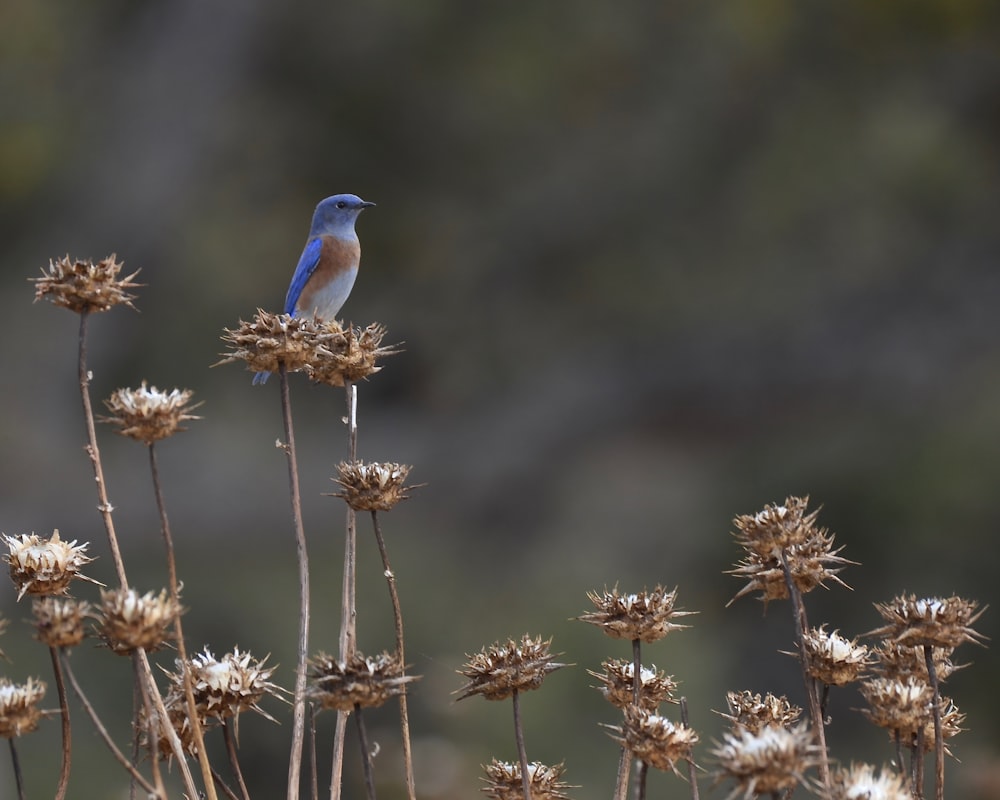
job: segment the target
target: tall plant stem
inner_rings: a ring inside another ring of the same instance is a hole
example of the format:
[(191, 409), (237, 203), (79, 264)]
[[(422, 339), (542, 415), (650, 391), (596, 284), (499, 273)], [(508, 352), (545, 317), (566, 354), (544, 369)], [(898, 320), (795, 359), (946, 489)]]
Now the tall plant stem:
[(82, 311), (80, 315), (78, 358), (78, 375), (88, 439), (86, 449), (94, 471), (99, 503), (98, 508), (103, 520), (113, 561), (121, 587), (126, 588), (128, 584), (124, 565), (119, 547), (112, 516), (113, 507), (109, 501), (106, 488), (97, 440), (94, 416), (89, 392), (90, 374), (87, 368), (87, 331), (88, 311)]
[[(187, 654), (180, 613), (174, 617), (174, 629), (177, 651), (181, 665), (184, 694), (204, 787), (207, 800), (218, 800), (203, 737), (203, 731), (193, 692), (190, 667)], [(170, 594), (176, 608), (180, 609), (180, 600), (174, 546), (160, 480), (155, 444), (150, 443), (148, 448), (152, 480), (166, 553)]]
[(648, 770), (648, 763), (644, 761), (640, 761), (637, 771), (637, 785), (636, 794), (637, 800), (645, 800), (646, 796), (646, 790)]
[[(147, 737), (151, 745), (151, 753), (158, 753), (158, 746), (159, 740), (158, 727), (165, 727), (160, 722), (160, 718), (166, 720), (166, 714), (161, 718), (154, 706), (148, 685), (145, 681), (140, 663), (140, 656), (141, 650), (137, 649), (130, 653), (134, 676), (134, 685), (138, 692), (137, 706), (140, 703), (146, 714)], [(158, 797), (167, 798), (166, 791), (159, 766), (159, 757), (152, 757), (151, 764), (153, 782), (156, 787)], [(140, 744), (139, 739), (140, 732), (138, 724), (135, 724), (135, 740), (133, 746), (133, 757), (137, 762)], [(139, 720), (139, 712), (137, 707), (135, 713), (135, 719)]]
[[(355, 653), (356, 644), (356, 515), (354, 510), (348, 506), (346, 516), (341, 618), (339, 645), (339, 653), (341, 660), (345, 661)], [(337, 714), (333, 747), (330, 795), (330, 800), (341, 800), (344, 751), (348, 711), (337, 710)], [(357, 386), (348, 382), (345, 387), (347, 411), (345, 419), (348, 427), (348, 461), (354, 461), (357, 457)]]
[(300, 604), (299, 632), (293, 707), (293, 720), (292, 743), (289, 761), (287, 800), (298, 800), (300, 788), (301, 765), (305, 730), (306, 680), (310, 613), (309, 568), (305, 536), (301, 510), (299, 480), (287, 372), (283, 363), (279, 368), (282, 410), (285, 436), (284, 450), (287, 456), (293, 521), (299, 572)]
[(923, 647), (926, 667), (933, 695), (933, 712), (935, 755), (935, 794), (936, 800), (943, 800), (944, 794), (944, 749), (941, 713), (941, 699), (939, 683), (933, 658), (933, 647), (926, 643)]
[(531, 800), (531, 794), (530, 789), (531, 777), (529, 773), (526, 750), (523, 733), (523, 729), (520, 712), (519, 692), (514, 688), (512, 696), (515, 735), (517, 748), (521, 771), (523, 796), (524, 800)]
[(243, 777), (238, 758), (234, 739), (230, 724), (230, 720), (222, 720), (223, 735), (232, 773), (236, 780), (242, 796), (242, 800), (250, 800), (249, 794)]
[[(692, 755), (689, 755), (687, 759), (689, 783), (690, 783), (692, 800), (699, 800), (699, 792), (697, 780), (697, 769)], [(681, 697), (679, 701), (680, 706), (681, 720), (684, 727), (689, 727), (689, 722), (688, 707), (686, 697)]]
[[(401, 608), (397, 590), (395, 576), (392, 570), (377, 514), (373, 508), (371, 514), (374, 530), (384, 569), (393, 611), (397, 655), (400, 665), (401, 675), (405, 673), (404, 635)], [(400, 716), (403, 756), (407, 790), (409, 800), (416, 800), (412, 753), (410, 737), (407, 700), (407, 694), (405, 690), (399, 695)]]
[(142, 775), (128, 758), (116, 745), (80, 686), (70, 665), (68, 654), (64, 653), (61, 659), (65, 674), (69, 681), (70, 685), (93, 724), (98, 734), (113, 756), (130, 774), (133, 780), (149, 795), (153, 797), (165, 797), (159, 794), (153, 784)]
[(809, 628), (801, 593), (791, 573), (786, 554), (782, 550), (781, 561), (785, 582), (793, 608), (793, 614), (795, 629), (795, 639), (803, 675), (804, 687), (809, 707), (813, 733), (820, 750), (819, 776), (822, 787), (829, 792), (831, 786), (829, 760), (825, 736), (825, 723), (820, 704), (820, 698), (816, 680), (808, 673), (809, 657), (805, 642), (805, 634)]
[(63, 800), (66, 794), (71, 766), (71, 732), (70, 715), (65, 684), (57, 648), (50, 646), (50, 653), (60, 706), (62, 746), (62, 754), (59, 780), (54, 800)]
[(374, 771), (372, 761), (372, 755), (363, 718), (362, 710), (359, 704), (355, 703), (354, 708), (355, 719), (358, 732), (361, 752), (363, 763), (363, 771), (367, 796), (368, 800), (376, 800), (376, 794), (374, 778)]
[(25, 800), (23, 777), (14, 737), (9, 738), (9, 747), (12, 763), (12, 769), (14, 773), (17, 791), (18, 800)]

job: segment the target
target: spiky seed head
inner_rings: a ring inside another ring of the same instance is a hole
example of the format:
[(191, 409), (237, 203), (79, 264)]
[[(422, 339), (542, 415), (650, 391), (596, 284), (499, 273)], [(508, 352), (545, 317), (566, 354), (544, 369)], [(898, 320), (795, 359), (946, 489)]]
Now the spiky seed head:
[(158, 593), (151, 591), (141, 595), (133, 588), (122, 588), (101, 591), (101, 608), (98, 615), (98, 634), (107, 646), (113, 651), (120, 654), (129, 654), (140, 647), (151, 653), (163, 646), (171, 637), (170, 629), (175, 618), (184, 611), (165, 588)]
[(624, 719), (621, 727), (611, 727), (611, 737), (628, 749), (636, 759), (663, 771), (671, 771), (680, 776), (676, 766), (678, 762), (686, 762), (692, 758), (692, 748), (699, 740), (697, 732), (682, 724), (677, 724), (662, 716), (634, 706), (629, 706), (624, 709)]
[[(848, 640), (836, 631), (827, 633), (824, 625), (806, 631), (802, 638), (807, 660), (806, 670), (810, 676), (829, 686), (842, 686), (860, 679), (874, 660), (868, 647), (858, 644), (857, 639)], [(791, 653), (797, 657), (799, 653)]]
[(373, 323), (364, 328), (350, 326), (340, 329), (318, 354), (307, 370), (309, 379), (315, 382), (337, 387), (356, 382), (382, 370), (378, 360), (401, 352), (399, 345), (385, 346), (381, 344), (387, 332), (385, 327), (377, 323)]
[(309, 696), (318, 701), (324, 709), (351, 711), (356, 705), (363, 708), (380, 706), (390, 699), (405, 693), (407, 684), (419, 679), (419, 676), (405, 674), (405, 667), (400, 661), (397, 654), (385, 652), (368, 658), (358, 651), (344, 661), (321, 652), (309, 660)]
[(794, 727), (766, 726), (756, 733), (742, 727), (723, 734), (725, 740), (711, 752), (719, 767), (715, 780), (732, 779), (736, 784), (731, 797), (742, 793), (745, 798), (784, 792), (807, 782), (806, 771), (820, 762), (820, 750), (806, 724), (802, 723)]
[(748, 582), (728, 603), (753, 592), (759, 592), (761, 600), (766, 604), (773, 600), (789, 598), (784, 566), (786, 562), (792, 582), (802, 594), (832, 581), (849, 588), (838, 576), (845, 566), (855, 563), (839, 555), (843, 548), (835, 546), (834, 535), (814, 524), (819, 510), (806, 514), (808, 498), (788, 497), (783, 505), (769, 505), (756, 514), (736, 516), (734, 537), (746, 554), (729, 573)]
[(3, 559), (8, 563), (11, 578), (18, 590), (18, 601), (26, 594), (37, 595), (65, 595), (72, 581), (77, 578), (98, 583), (80, 573), (81, 568), (94, 560), (85, 554), (88, 543), (77, 545), (76, 539), (68, 542), (60, 538), (57, 529), (50, 538), (44, 539), (32, 533), (15, 536), (2, 535), (9, 552)]
[[(524, 794), (521, 768), (520, 763), (499, 761), (495, 759), (489, 764), (483, 766), (487, 785), (480, 790), (496, 800), (523, 800)], [(564, 764), (547, 766), (538, 762), (532, 762), (527, 765), (529, 781), (529, 791), (533, 800), (568, 800), (565, 790), (571, 788), (578, 788), (565, 783), (560, 780), (565, 770)]]
[[(603, 672), (587, 671), (600, 681), (599, 690), (606, 699), (615, 706), (623, 709), (633, 704), (634, 670), (634, 662), (617, 659), (609, 659), (602, 662)], [(640, 667), (639, 707), (654, 712), (661, 702), (677, 703), (673, 696), (677, 688), (677, 682), (671, 677), (653, 667)]]
[[(940, 701), (941, 705), (941, 724), (942, 738), (945, 742), (944, 751), (946, 755), (954, 757), (948, 745), (947, 741), (963, 731), (962, 724), (967, 716), (960, 711), (951, 698), (942, 697)], [(935, 736), (933, 714), (925, 723), (923, 733), (923, 749), (925, 753), (933, 751), (935, 747)], [(917, 741), (911, 742), (915, 746)]]
[(38, 704), (45, 694), (46, 684), (41, 680), (29, 677), (25, 683), (17, 684), (4, 677), (0, 677), (0, 737), (11, 739), (30, 733), (37, 729), (38, 724), (43, 712), (38, 708)]
[[(912, 676), (926, 683), (930, 683), (923, 647), (907, 646), (888, 640), (878, 644), (871, 650), (877, 661), (878, 671), (881, 677), (899, 679)], [(951, 649), (936, 647), (931, 650), (936, 675), (940, 681), (944, 681), (958, 670), (964, 668), (965, 664), (957, 665), (950, 659)]]
[(679, 618), (696, 613), (676, 608), (677, 588), (669, 592), (663, 587), (658, 585), (651, 591), (623, 594), (619, 592), (617, 586), (610, 591), (606, 589), (602, 592), (588, 592), (588, 596), (596, 610), (583, 614), (576, 619), (598, 626), (611, 638), (650, 643), (663, 638), (670, 632), (691, 627), (674, 621)]
[(182, 422), (201, 418), (190, 413), (198, 404), (191, 406), (190, 402), (193, 392), (189, 390), (174, 389), (168, 392), (160, 390), (143, 381), (138, 389), (119, 388), (104, 402), (111, 415), (101, 420), (116, 425), (118, 434), (149, 444), (170, 436), (179, 431), (183, 431)]
[(408, 498), (409, 487), (405, 485), (411, 466), (395, 463), (367, 463), (355, 461), (340, 463), (337, 468), (338, 476), (335, 481), (343, 489), (334, 495), (343, 498), (351, 508), (357, 511), (386, 511), (392, 509), (397, 503)]
[(918, 598), (914, 595), (901, 595), (886, 603), (876, 603), (875, 607), (886, 622), (884, 626), (872, 631), (870, 635), (879, 635), (900, 645), (937, 647), (953, 650), (966, 641), (983, 645), (985, 637), (971, 627), (987, 609), (977, 603), (957, 596), (924, 598)]
[(870, 708), (862, 711), (871, 722), (892, 732), (899, 732), (900, 736), (908, 741), (915, 736), (918, 731), (933, 715), (933, 693), (930, 686), (923, 680), (911, 676), (904, 679), (873, 678), (862, 683), (860, 689)]
[(133, 281), (139, 270), (125, 277), (119, 277), (123, 265), (113, 254), (95, 263), (91, 260), (72, 259), (67, 255), (61, 258), (50, 260), (48, 269), (42, 268), (42, 277), (31, 279), (35, 284), (35, 301), (46, 299), (54, 304), (78, 313), (105, 312), (117, 305), (125, 305), (134, 309), (133, 301), (136, 297), (128, 291), (142, 285)]
[[(185, 695), (174, 687), (163, 699), (169, 723), (178, 737), (183, 752), (193, 757), (197, 757), (198, 749)], [(170, 739), (159, 722), (160, 714), (155, 708), (150, 716), (144, 704), (140, 709), (136, 726), (140, 732), (140, 745), (160, 759), (171, 763), (175, 755)], [(199, 724), (204, 732), (208, 728), (219, 723), (216, 717), (203, 717), (199, 712)]]
[(911, 800), (912, 796), (908, 789), (902, 776), (893, 771), (883, 767), (878, 775), (875, 774), (875, 768), (867, 764), (852, 764), (849, 769), (838, 769), (833, 772), (831, 786), (822, 796), (827, 800)]
[(515, 693), (539, 688), (548, 674), (567, 665), (555, 662), (556, 655), (550, 652), (551, 641), (525, 634), (519, 641), (509, 640), (505, 643), (495, 642), (468, 658), (465, 668), (458, 672), (469, 680), (462, 688), (456, 691), (459, 700), (478, 694), (489, 700), (504, 700)]
[(270, 680), (275, 668), (266, 666), (267, 655), (262, 659), (256, 659), (248, 652), (236, 648), (217, 659), (207, 647), (202, 652), (188, 659), (187, 664), (177, 660), (177, 671), (167, 675), (173, 685), (172, 690), (183, 696), (185, 668), (189, 672), (196, 706), (201, 717), (223, 719), (234, 717), (245, 711), (252, 710), (273, 721), (272, 717), (261, 709), (258, 704), (267, 695), (281, 698), (284, 690)]
[(36, 639), (53, 648), (66, 648), (75, 646), (81, 643), (85, 637), (84, 620), (92, 616), (92, 608), (89, 603), (72, 599), (60, 599), (53, 597), (44, 597), (33, 602), (33, 610)]
[(744, 729), (756, 734), (766, 727), (773, 726), (789, 728), (797, 723), (802, 713), (802, 708), (789, 702), (785, 696), (778, 696), (768, 693), (763, 696), (744, 690), (737, 692), (731, 691), (727, 693), (727, 703), (730, 714), (720, 714), (732, 723), (734, 730)]

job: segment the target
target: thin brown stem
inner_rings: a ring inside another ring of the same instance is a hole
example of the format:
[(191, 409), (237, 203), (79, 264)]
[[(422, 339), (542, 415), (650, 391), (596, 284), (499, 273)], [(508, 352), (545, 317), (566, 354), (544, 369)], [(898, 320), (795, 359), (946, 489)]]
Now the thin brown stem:
[(304, 741), (308, 645), (310, 614), (309, 566), (301, 507), (299, 481), (287, 372), (283, 363), (279, 368), (282, 411), (285, 436), (285, 449), (288, 465), (292, 512), (299, 574), (300, 600), (299, 630), (295, 685), (293, 703), (293, 721), (292, 744), (289, 762), (287, 800), (299, 800), (301, 766)]
[(627, 794), (631, 764), (631, 754), (627, 747), (623, 745), (621, 749), (614, 796), (614, 800), (625, 800)]
[[(154, 706), (148, 685), (143, 676), (140, 661), (141, 650), (137, 649), (131, 653), (134, 680), (134, 684), (138, 691), (140, 703), (145, 712), (147, 729), (146, 733), (150, 746), (151, 753), (158, 749), (159, 735), (159, 728), (163, 727), (159, 720), (159, 715)], [(157, 789), (158, 796), (166, 798), (166, 791), (162, 779), (158, 758), (153, 758), (151, 766), (153, 778), (153, 782)], [(134, 745), (133, 754), (137, 758), (139, 747), (139, 727), (136, 723), (135, 728), (136, 741)], [(135, 720), (139, 719), (138, 707), (135, 712)], [(157, 691), (156, 696), (160, 697)]]
[(223, 720), (222, 724), (223, 732), (223, 736), (232, 773), (237, 782), (242, 796), (242, 800), (250, 800), (248, 791), (243, 777), (238, 758), (236, 747), (229, 720)]
[(642, 681), (641, 680), (641, 639), (632, 639), (633, 663), (633, 693), (632, 702), (637, 708), (639, 705)]
[[(397, 657), (400, 664), (401, 675), (405, 673), (404, 635), (401, 608), (396, 585), (395, 575), (392, 570), (377, 514), (373, 508), (371, 515), (375, 534), (383, 565), (393, 610)], [(405, 775), (409, 800), (416, 800), (416, 796), (408, 715), (407, 694), (404, 687), (399, 699), (402, 744)]]
[(913, 783), (911, 789), (913, 796), (916, 800), (923, 800), (924, 796), (924, 732), (922, 728), (918, 730), (915, 743), (911, 748), (911, 768), (913, 775)]
[(362, 758), (364, 778), (367, 796), (368, 800), (376, 800), (376, 794), (374, 778), (374, 772), (372, 760), (372, 754), (368, 740), (363, 718), (362, 710), (360, 705), (356, 703), (354, 707), (354, 713), (359, 739)]
[[(174, 616), (174, 631), (178, 656), (181, 665), (183, 686), (187, 710), (207, 800), (218, 800), (205, 746), (202, 727), (194, 696), (191, 676), (180, 613)], [(176, 608), (180, 609), (180, 595), (173, 541), (160, 480), (155, 445), (151, 442), (148, 448), (152, 481), (166, 554), (170, 595)]]
[(59, 659), (57, 648), (50, 646), (50, 653), (60, 706), (62, 746), (62, 753), (59, 779), (55, 796), (55, 800), (63, 800), (66, 794), (71, 766), (71, 732), (70, 715), (65, 684)]
[(214, 784), (231, 800), (241, 800), (241, 798), (230, 788), (217, 770), (212, 766), (211, 771)]
[(317, 751), (316, 744), (316, 712), (315, 705), (310, 703), (308, 707), (308, 716), (310, 739), (310, 768), (311, 800), (319, 800)]
[(646, 789), (648, 770), (648, 763), (644, 761), (640, 761), (637, 771), (637, 775), (636, 796), (637, 800), (645, 800), (646, 796)]
[(530, 789), (531, 777), (529, 771), (520, 712), (519, 692), (515, 688), (512, 695), (515, 735), (521, 771), (523, 796), (525, 800), (531, 800), (531, 794)]
[(130, 774), (133, 780), (149, 795), (160, 797), (152, 783), (141, 774), (122, 751), (116, 745), (80, 686), (71, 667), (68, 654), (63, 653), (61, 659), (65, 674), (75, 694), (91, 720), (98, 734), (113, 756)]
[[(692, 800), (699, 800), (699, 790), (697, 780), (697, 768), (692, 755), (689, 753), (687, 759), (689, 783), (691, 787), (691, 792)], [(682, 724), (688, 729), (689, 723), (688, 707), (686, 697), (681, 697), (679, 701)]]
[(820, 749), (819, 777), (821, 785), (828, 791), (830, 787), (830, 769), (825, 734), (825, 722), (820, 705), (820, 698), (815, 679), (808, 673), (809, 657), (805, 642), (805, 634), (809, 628), (801, 593), (792, 575), (785, 552), (781, 551), (781, 561), (785, 582), (793, 608), (793, 618), (795, 626), (795, 641), (798, 649), (805, 691), (809, 707), (813, 733)]
[(926, 643), (923, 648), (928, 675), (933, 695), (933, 710), (935, 761), (935, 794), (936, 800), (943, 800), (944, 794), (944, 748), (941, 712), (941, 699), (939, 682), (933, 658), (933, 647)]
[(98, 509), (102, 517), (118, 579), (122, 588), (126, 588), (128, 584), (124, 565), (119, 547), (112, 516), (113, 507), (108, 498), (97, 440), (95, 423), (89, 390), (91, 376), (86, 363), (86, 347), (88, 312), (83, 310), (80, 314), (78, 361), (78, 375), (88, 440), (86, 448), (94, 472), (98, 497)]
[(23, 777), (14, 737), (8, 739), (12, 763), (12, 769), (14, 773), (17, 791), (18, 800), (25, 800), (24, 785)]

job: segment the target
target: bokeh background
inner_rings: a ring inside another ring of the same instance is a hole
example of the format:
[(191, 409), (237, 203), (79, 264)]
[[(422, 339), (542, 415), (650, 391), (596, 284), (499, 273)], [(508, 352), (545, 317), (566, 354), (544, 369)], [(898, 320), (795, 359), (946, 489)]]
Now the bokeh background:
[[(788, 608), (745, 599), (724, 607), (741, 584), (723, 573), (737, 558), (730, 519), (792, 494), (808, 494), (857, 566), (842, 575), (852, 587), (809, 595), (810, 616), (853, 637), (879, 624), (871, 603), (904, 592), (965, 595), (993, 605), (977, 628), (995, 638), (1000, 507), (1000, 6), (990, 0), (684, 2), (627, 4), (580, 0), (537, 3), (229, 1), (7, 0), (0, 11), (0, 255), (3, 320), (0, 529), (91, 541), (94, 577), (113, 580), (87, 460), (75, 369), (77, 317), (33, 300), (29, 279), (54, 256), (119, 257), (142, 272), (138, 314), (122, 308), (92, 320), (90, 358), (95, 399), (140, 381), (194, 389), (204, 418), (158, 449), (189, 611), (189, 646), (271, 653), (278, 683), (292, 686), (297, 592), (277, 382), (256, 388), (239, 365), (217, 367), (221, 332), (262, 307), (278, 311), (317, 200), (347, 190), (379, 203), (360, 218), (363, 269), (344, 314), (357, 324), (380, 320), (406, 349), (360, 389), (360, 456), (411, 463), (422, 490), (383, 520), (401, 591), (412, 670), (423, 675), (411, 707), (421, 797), (475, 797), (482, 762), (515, 757), (509, 706), (453, 698), (465, 652), (523, 632), (546, 634), (572, 667), (523, 700), (529, 757), (566, 764), (574, 798), (609, 796), (618, 752), (599, 724), (616, 721), (585, 671), (629, 650), (572, 618), (588, 609), (587, 589), (677, 586), (694, 626), (646, 649), (647, 659), (681, 680), (706, 755), (728, 688), (800, 695)], [(329, 479), (346, 450), (342, 393), (292, 380), (314, 588), (313, 650), (336, 648), (344, 511)], [(969, 730), (954, 742), (953, 793), (966, 798), (999, 797), (998, 651), (965, 647), (958, 660), (975, 662), (949, 682)], [(143, 448), (102, 429), (102, 453), (131, 579), (143, 590), (166, 583), (157, 524)], [(290, 716), (271, 701), (282, 726), (247, 716), (239, 730), (249, 782), (260, 798), (284, 792)], [(73, 659), (122, 740), (131, 705), (128, 664), (86, 644)], [(370, 652), (392, 646), (392, 625), (376, 549), (362, 520), (359, 643)], [(124, 781), (78, 710), (72, 798), (121, 797)], [(890, 759), (887, 738), (862, 721), (855, 691), (835, 694), (829, 738), (837, 758)], [(48, 675), (48, 656), (21, 621), (31, 612), (2, 586), (4, 675)], [(33, 797), (54, 785), (59, 728), (53, 720), (20, 745)], [(373, 716), (382, 795), (400, 797), (395, 716)], [(357, 751), (350, 743), (347, 797), (361, 792)], [(652, 791), (685, 792), (675, 777), (655, 775)], [(324, 754), (333, 718), (320, 720)], [(13, 791), (6, 758), (0, 785)]]

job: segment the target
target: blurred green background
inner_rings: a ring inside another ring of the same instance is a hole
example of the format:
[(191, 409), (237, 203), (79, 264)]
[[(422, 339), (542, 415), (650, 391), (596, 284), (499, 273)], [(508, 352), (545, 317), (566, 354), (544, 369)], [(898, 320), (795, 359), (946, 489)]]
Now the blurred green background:
[[(682, 681), (705, 760), (728, 688), (802, 695), (791, 647), (790, 611), (747, 599), (724, 608), (741, 584), (722, 573), (738, 558), (730, 519), (792, 494), (809, 494), (854, 561), (841, 588), (809, 595), (810, 616), (853, 637), (879, 624), (871, 603), (904, 592), (965, 595), (996, 606), (1000, 504), (1000, 4), (986, 0), (616, 3), (558, 0), (537, 3), (229, 1), (7, 0), (0, 11), (0, 252), (4, 349), (0, 530), (90, 540), (95, 578), (114, 577), (94, 499), (75, 378), (77, 317), (33, 300), (30, 278), (54, 256), (118, 257), (141, 271), (140, 314), (121, 308), (91, 321), (94, 400), (141, 381), (194, 389), (204, 418), (158, 449), (185, 589), (189, 646), (271, 653), (278, 683), (292, 686), (296, 619), (295, 567), (276, 381), (257, 389), (238, 365), (210, 369), (223, 347), (218, 336), (260, 306), (279, 311), (317, 200), (347, 190), (379, 204), (359, 220), (363, 270), (343, 314), (357, 324), (380, 320), (406, 349), (360, 389), (360, 456), (413, 464), (412, 480), (428, 485), (382, 520), (399, 581), (413, 671), (422, 675), (411, 709), (421, 797), (475, 797), (482, 762), (515, 758), (509, 706), (452, 698), (465, 654), (504, 637), (543, 633), (574, 667), (556, 673), (523, 703), (529, 757), (566, 764), (574, 798), (610, 795), (618, 751), (598, 724), (616, 722), (585, 671), (629, 650), (578, 621), (590, 589), (677, 585), (694, 627), (646, 649), (647, 659)], [(313, 650), (336, 648), (344, 510), (329, 480), (346, 450), (342, 393), (292, 380), (314, 588)], [(965, 648), (948, 690), (968, 717), (950, 768), (958, 797), (1000, 797), (997, 650)], [(130, 578), (143, 590), (166, 582), (143, 448), (101, 429), (103, 456)], [(283, 726), (247, 716), (239, 730), (249, 782), (258, 797), (283, 796), (291, 716), (271, 702)], [(375, 545), (362, 519), (359, 637), (365, 651), (392, 647), (391, 617)], [(128, 664), (86, 644), (73, 658), (122, 740), (130, 709)], [(835, 694), (829, 738), (836, 758), (888, 761), (887, 737), (863, 723), (854, 690)], [(120, 797), (124, 781), (77, 710), (72, 798)], [(48, 657), (22, 620), (31, 612), (3, 586), (0, 607), (13, 624), (0, 641), (12, 679), (49, 674)], [(33, 797), (54, 787), (58, 724), (20, 742)], [(373, 714), (382, 796), (400, 798), (395, 715)], [(350, 743), (346, 797), (362, 792), (355, 743)], [(686, 792), (673, 776), (654, 775), (651, 791)], [(0, 795), (13, 791), (7, 759), (0, 759)], [(991, 608), (977, 627), (995, 638), (997, 613)], [(328, 747), (333, 718), (321, 719), (321, 755)]]

